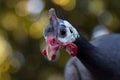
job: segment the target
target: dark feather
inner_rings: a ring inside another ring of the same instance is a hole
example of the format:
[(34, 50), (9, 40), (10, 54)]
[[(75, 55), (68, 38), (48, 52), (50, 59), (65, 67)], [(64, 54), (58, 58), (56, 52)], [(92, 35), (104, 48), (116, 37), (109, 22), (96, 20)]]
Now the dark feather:
[[(90, 41), (90, 44), (81, 34), (79, 38), (78, 37), (74, 43), (78, 46), (78, 49), (79, 47), (77, 57), (81, 62), (82, 63), (77, 63), (77, 64), (77, 68), (81, 68), (81, 65), (78, 65), (79, 64), (81, 64), (91, 72), (89, 73), (93, 76), (92, 80), (116, 80), (120, 80), (120, 34), (108, 34), (110, 35), (106, 35), (102, 36)], [(73, 61), (72, 60), (68, 62), (68, 64), (75, 65), (76, 65), (76, 64), (72, 64), (73, 62), (77, 62), (77, 60)], [(82, 71), (78, 69), (79, 75), (83, 73), (84, 72), (80, 72)], [(90, 80), (92, 79), (79, 79), (82, 80)], [(88, 72), (85, 73), (88, 74)], [(74, 78), (73, 80), (75, 80)], [(66, 67), (67, 69), (67, 66)]]

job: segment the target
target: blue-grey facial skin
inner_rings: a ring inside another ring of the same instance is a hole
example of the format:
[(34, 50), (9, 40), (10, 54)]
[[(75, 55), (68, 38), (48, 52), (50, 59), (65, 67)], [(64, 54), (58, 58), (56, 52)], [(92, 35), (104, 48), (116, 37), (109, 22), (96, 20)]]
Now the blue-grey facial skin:
[(46, 37), (53, 36), (54, 36), (59, 40), (64, 43), (67, 42), (74, 42), (75, 40), (79, 35), (79, 34), (75, 28), (67, 21), (65, 20), (60, 19), (58, 20), (59, 24), (58, 24), (54, 26), (54, 25), (50, 23), (46, 28), (44, 32), (44, 36), (46, 40)]
[(64, 22), (63, 24), (63, 20), (59, 19), (57, 20), (59, 21), (58, 24), (55, 24), (53, 21), (49, 23), (47, 27), (45, 28), (44, 32), (44, 36), (47, 37), (51, 35), (52, 36), (56, 36), (57, 38), (59, 29), (61, 29), (61, 27), (65, 29), (64, 26), (65, 28)]

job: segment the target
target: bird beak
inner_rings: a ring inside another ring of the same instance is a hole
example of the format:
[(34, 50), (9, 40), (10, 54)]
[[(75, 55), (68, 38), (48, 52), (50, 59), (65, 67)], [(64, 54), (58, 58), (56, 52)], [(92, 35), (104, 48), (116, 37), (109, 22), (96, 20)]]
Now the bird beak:
[(54, 60), (56, 59), (56, 55), (61, 46), (61, 42), (56, 39), (55, 37), (51, 36), (47, 38), (46, 41), (47, 45), (45, 49), (44, 49), (42, 53), (49, 59), (47, 60), (51, 60), (49, 61)]

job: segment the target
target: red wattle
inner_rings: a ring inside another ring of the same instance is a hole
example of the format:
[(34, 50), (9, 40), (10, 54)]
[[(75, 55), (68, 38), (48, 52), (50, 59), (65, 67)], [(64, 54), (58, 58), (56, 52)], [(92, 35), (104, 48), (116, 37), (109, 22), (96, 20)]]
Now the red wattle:
[(75, 44), (71, 42), (66, 42), (68, 43), (63, 43), (62, 46), (65, 47), (66, 51), (72, 56), (76, 56), (78, 49), (78, 48)]
[(47, 56), (47, 53), (45, 48), (42, 52), (43, 55), (46, 56)]
[(53, 55), (52, 58), (52, 60), (55, 60), (56, 56), (57, 55)]
[(47, 38), (46, 41), (47, 44), (51, 46), (49, 47), (54, 50), (58, 50), (60, 48), (61, 42), (59, 40), (58, 41), (56, 37), (51, 36)]

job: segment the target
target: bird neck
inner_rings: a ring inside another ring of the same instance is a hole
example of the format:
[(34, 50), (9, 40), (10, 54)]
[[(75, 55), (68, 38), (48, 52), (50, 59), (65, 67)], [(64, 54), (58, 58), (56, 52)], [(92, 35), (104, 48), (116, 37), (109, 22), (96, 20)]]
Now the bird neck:
[(76, 38), (77, 39), (73, 42), (78, 46), (78, 51), (77, 55), (79, 58), (79, 54), (80, 54), (93, 51), (95, 48), (92, 44), (87, 41), (81, 34), (80, 37)]
[(83, 64), (91, 65), (92, 64), (94, 66), (98, 63), (96, 62), (98, 57), (100, 56), (96, 54), (99, 53), (99, 52), (96, 47), (95, 47), (90, 43), (81, 35), (80, 34), (80, 38), (79, 36), (74, 43), (78, 46), (78, 50), (77, 55), (78, 59), (83, 62)]
[(103, 56), (104, 56), (105, 53), (100, 51), (102, 50), (101, 49), (97, 47), (94, 46), (90, 43), (81, 35), (82, 36), (78, 37), (74, 43), (78, 46), (78, 50), (77, 55), (76, 55), (79, 60), (84, 64), (82, 65), (85, 65), (87, 69), (89, 69), (93, 74), (94, 72), (97, 78), (97, 74), (100, 75), (104, 76), (103, 75), (103, 73), (106, 74), (108, 74), (108, 76), (114, 75), (112, 73), (114, 72), (111, 72), (111, 68), (107, 67), (109, 66), (107, 65), (105, 60)]

